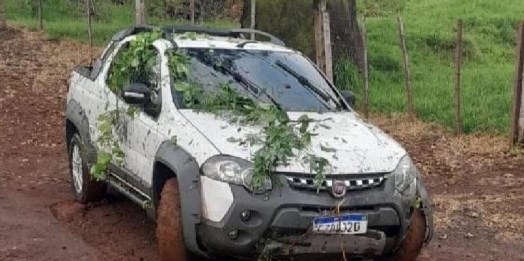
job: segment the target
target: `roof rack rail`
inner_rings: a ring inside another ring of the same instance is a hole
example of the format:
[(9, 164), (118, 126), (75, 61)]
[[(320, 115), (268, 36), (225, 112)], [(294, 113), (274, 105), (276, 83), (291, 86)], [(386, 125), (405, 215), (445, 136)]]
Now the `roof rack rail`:
[(137, 34), (144, 32), (150, 32), (154, 30), (162, 30), (165, 34), (174, 33), (184, 33), (191, 32), (207, 34), (213, 36), (226, 37), (230, 37), (248, 39), (250, 34), (258, 35), (269, 38), (270, 42), (277, 45), (285, 46), (284, 41), (269, 33), (257, 30), (247, 28), (235, 29), (222, 29), (210, 28), (195, 26), (168, 26), (162, 27), (147, 25), (141, 25), (128, 28), (117, 33), (113, 36), (112, 41), (120, 41), (129, 36)]
[(285, 46), (285, 42), (275, 36), (265, 32), (257, 30), (245, 28), (237, 29), (222, 29), (210, 28), (195, 26), (174, 26), (172, 27), (164, 27), (163, 30), (172, 33), (184, 33), (191, 32), (202, 33), (207, 34), (212, 36), (229, 37), (241, 38), (248, 39), (248, 35), (252, 34), (259, 35), (265, 37), (269, 39), (271, 43), (278, 45)]
[(138, 34), (144, 32), (150, 32), (156, 29), (161, 29), (161, 28), (154, 26), (146, 25), (142, 25), (140, 26), (136, 26), (130, 27), (121, 31), (115, 34), (111, 40), (114, 41), (120, 41), (124, 39), (129, 36)]
[(258, 30), (246, 28), (241, 28), (239, 29), (235, 29), (229, 30), (233, 33), (239, 34), (244, 36), (244, 38), (246, 38), (245, 35), (252, 35), (250, 34), (259, 35), (269, 38), (271, 43), (278, 45), (285, 46), (285, 42), (277, 37), (269, 33)]

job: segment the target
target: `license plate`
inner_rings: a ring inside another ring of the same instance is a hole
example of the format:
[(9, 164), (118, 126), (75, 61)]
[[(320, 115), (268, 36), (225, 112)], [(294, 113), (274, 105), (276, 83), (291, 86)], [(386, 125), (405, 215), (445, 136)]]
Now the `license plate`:
[(358, 214), (345, 214), (347, 215), (333, 216), (328, 216), (318, 217), (313, 220), (313, 232), (319, 234), (362, 234), (366, 233), (368, 220), (366, 215)]

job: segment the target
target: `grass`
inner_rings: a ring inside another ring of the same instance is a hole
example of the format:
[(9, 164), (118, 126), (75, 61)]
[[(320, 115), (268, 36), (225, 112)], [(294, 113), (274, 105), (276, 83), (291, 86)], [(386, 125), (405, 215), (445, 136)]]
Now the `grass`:
[[(415, 110), (419, 118), (425, 121), (439, 123), (451, 128), (453, 124), (453, 74), (454, 26), (457, 19), (461, 17), (464, 21), (464, 59), (462, 83), (462, 100), (464, 131), (469, 132), (482, 132), (507, 133), (509, 128), (516, 29), (519, 20), (523, 19), (524, 1), (503, 0), (357, 0), (360, 13), (365, 14), (368, 34), (368, 47), (370, 66), (370, 108), (372, 112), (388, 114), (405, 110), (404, 76), (398, 38), (396, 17), (401, 15), (406, 25), (407, 41), (411, 63)], [(87, 25), (84, 12), (83, 1), (73, 0), (44, 0), (44, 29), (51, 38), (65, 37), (87, 42)], [(99, 46), (103, 46), (114, 33), (134, 23), (133, 4), (119, 5), (110, 4), (108, 0), (100, 0), (95, 2), (97, 17), (93, 23), (94, 43)], [(37, 28), (36, 13), (31, 0), (4, 0), (7, 17), (12, 24), (32, 28)], [(361, 102), (363, 86), (355, 69), (350, 63), (343, 59), (335, 66), (335, 77), (338, 88), (353, 90)], [(226, 28), (237, 27), (240, 24), (230, 21), (213, 21), (203, 25)], [(148, 16), (148, 22), (152, 24), (182, 24), (188, 21), (171, 21)]]
[[(404, 75), (399, 44), (396, 17), (401, 16), (405, 22), (407, 41), (410, 56), (415, 109), (419, 118), (426, 121), (439, 123), (451, 128), (453, 124), (453, 73), (454, 31), (456, 20), (461, 17), (464, 21), (464, 62), (462, 74), (462, 99), (464, 131), (469, 132), (480, 132), (507, 133), (509, 129), (512, 91), (515, 44), (515, 34), (519, 19), (523, 19), (524, 2), (509, 0), (438, 0), (368, 0), (359, 2), (360, 12), (367, 14), (366, 25), (368, 36), (368, 48), (370, 64), (370, 111), (382, 113), (405, 111)], [(354, 67), (343, 61), (335, 67), (337, 86), (355, 91), (360, 98), (363, 92), (362, 84), (356, 75)]]
[[(80, 4), (84, 1), (68, 0), (43, 0), (43, 21), (44, 29), (50, 38), (71, 38), (86, 43), (88, 42), (88, 29), (86, 16), (84, 10), (86, 10), (85, 5)], [(130, 26), (134, 25), (135, 20), (134, 4), (116, 5), (102, 1), (96, 1), (95, 11), (96, 15), (93, 19), (92, 27), (94, 44), (98, 46), (104, 46), (115, 33)], [(36, 1), (26, 0), (4, 0), (7, 17), (11, 24), (31, 29), (37, 29), (38, 27), (36, 8), (31, 4)], [(229, 20), (218, 20), (214, 21), (207, 21), (199, 25), (222, 28), (234, 28), (239, 27), (239, 23)], [(185, 20), (168, 20), (155, 17), (146, 17), (148, 24), (157, 25), (180, 25), (189, 23)]]

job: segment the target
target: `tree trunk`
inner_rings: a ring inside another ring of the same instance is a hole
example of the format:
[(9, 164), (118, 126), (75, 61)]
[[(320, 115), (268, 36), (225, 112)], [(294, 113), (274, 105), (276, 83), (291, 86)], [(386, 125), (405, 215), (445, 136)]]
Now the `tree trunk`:
[(6, 21), (4, 5), (4, 0), (0, 0), (0, 29), (5, 29), (6, 27)]
[[(279, 37), (285, 41), (287, 45), (300, 51), (315, 61), (314, 13), (315, 6), (318, 6), (318, 0), (257, 0), (256, 7), (256, 29), (266, 31)], [(364, 70), (364, 46), (357, 20), (356, 0), (329, 0), (327, 8), (330, 14), (331, 39), (334, 59), (338, 59), (349, 58), (358, 68), (362, 74)], [(251, 0), (244, 0), (244, 7), (241, 21), (242, 27), (249, 28), (250, 24)], [(336, 64), (337, 60), (332, 63)]]
[(250, 26), (251, 9), (251, 5), (252, 1), (250, 0), (244, 0), (241, 18), (240, 20), (242, 29), (243, 28), (249, 28)]
[(343, 58), (345, 57), (350, 59), (354, 65), (358, 67), (360, 72), (364, 73), (364, 45), (362, 35), (358, 25), (356, 0), (332, 0), (328, 2), (328, 11), (331, 16), (331, 36), (333, 47), (333, 57)]

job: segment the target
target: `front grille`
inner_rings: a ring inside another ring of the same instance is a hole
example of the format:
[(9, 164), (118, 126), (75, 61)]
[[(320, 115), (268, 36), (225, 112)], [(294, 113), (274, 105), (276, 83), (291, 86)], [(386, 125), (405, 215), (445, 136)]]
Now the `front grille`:
[(314, 177), (306, 177), (300, 176), (286, 175), (286, 179), (290, 187), (294, 188), (310, 190), (330, 191), (335, 181), (342, 181), (345, 183), (347, 191), (361, 190), (380, 186), (384, 180), (384, 175), (379, 175), (364, 177), (348, 177), (348, 175), (344, 175), (343, 177), (338, 177), (334, 175), (329, 175), (319, 188), (316, 183)]

